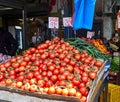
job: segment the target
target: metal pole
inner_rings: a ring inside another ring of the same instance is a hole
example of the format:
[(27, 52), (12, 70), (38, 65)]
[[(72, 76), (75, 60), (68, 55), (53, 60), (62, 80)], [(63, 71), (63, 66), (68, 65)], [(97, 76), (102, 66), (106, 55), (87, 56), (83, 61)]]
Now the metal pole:
[(23, 19), (23, 37), (22, 35), (23, 41), (22, 39), (23, 43), (23, 49), (27, 49), (28, 47), (28, 41), (27, 28), (27, 21), (26, 20), (27, 16), (27, 12), (25, 6), (23, 10), (22, 9)]

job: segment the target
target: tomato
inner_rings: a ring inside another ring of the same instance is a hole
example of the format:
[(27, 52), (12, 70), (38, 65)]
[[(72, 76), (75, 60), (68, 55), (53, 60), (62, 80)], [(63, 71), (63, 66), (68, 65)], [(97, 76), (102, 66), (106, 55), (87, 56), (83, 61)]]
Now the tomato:
[(67, 63), (66, 64), (63, 60), (61, 63), (62, 68), (63, 67), (66, 67)]
[(30, 52), (33, 53), (37, 50), (34, 48), (30, 48)]
[(65, 56), (62, 52), (59, 56), (59, 59), (62, 60), (66, 57)]
[(25, 67), (23, 66), (21, 66), (18, 68), (19, 72), (24, 72), (25, 71)]
[[(42, 79), (42, 75), (38, 74), (38, 76), (36, 73), (35, 77), (37, 80), (41, 80)], [(35, 73), (34, 72), (34, 74), (35, 74)]]
[(0, 67), (0, 72), (4, 72), (3, 73), (6, 71), (6, 67), (2, 66), (4, 67)]
[(55, 89), (55, 93), (60, 95), (62, 93), (62, 89), (59, 87)]
[(0, 76), (0, 82), (4, 77), (1, 73)]
[(14, 57), (13, 57), (9, 60), (13, 63), (17, 61), (18, 60)]
[(12, 64), (13, 69), (14, 68), (18, 68), (20, 64), (17, 62), (13, 63)]
[(12, 80), (10, 79), (6, 79), (5, 82), (7, 85), (11, 85), (12, 84)]
[(43, 88), (43, 92), (47, 93), (49, 88)]
[(85, 95), (87, 90), (86, 87), (81, 87), (80, 89), (80, 93), (83, 95)]
[(97, 75), (96, 73), (92, 72), (89, 73), (89, 78), (91, 79), (95, 79)]
[(35, 55), (34, 57), (33, 55), (30, 59), (31, 61), (35, 61), (36, 59)]
[(34, 74), (35, 79), (38, 75), (40, 75), (40, 72), (39, 71), (35, 71)]
[(69, 89), (74, 87), (73, 83), (67, 83), (66, 87), (69, 88)]
[(84, 78), (86, 76), (87, 78), (88, 74), (87, 72), (83, 72), (82, 75)]
[(90, 54), (87, 58), (90, 62), (93, 58)]
[(16, 79), (16, 76), (14, 75), (10, 75), (9, 78), (12, 79)]
[(24, 76), (23, 75), (19, 75), (21, 76), (17, 77), (17, 81), (21, 81), (21, 83), (24, 79)]
[(46, 83), (45, 80), (38, 80), (38, 84), (40, 87), (44, 87)]
[(86, 84), (83, 82), (81, 82), (78, 87), (80, 88), (85, 87)]
[(92, 68), (93, 72), (97, 73), (99, 70), (97, 66), (93, 66)]
[(71, 65), (74, 66), (75, 66), (76, 62), (75, 60), (71, 59), (70, 62)]
[(19, 81), (16, 83), (16, 85), (18, 88), (22, 87), (23, 83)]
[(64, 96), (68, 96), (68, 92), (69, 94), (68, 89), (64, 88), (66, 89), (62, 89), (62, 95)]
[(51, 86), (50, 88), (49, 86), (48, 93), (51, 94), (55, 94), (55, 88)]
[(69, 74), (67, 77), (67, 80), (71, 80), (69, 81), (73, 80), (74, 76), (73, 74)]
[(24, 56), (24, 61), (27, 62), (31, 61), (30, 60), (30, 58), (26, 56), (25, 58)]
[(57, 77), (56, 75), (52, 75), (50, 79), (52, 82), (56, 82), (58, 78)]
[(47, 72), (45, 71), (43, 71), (42, 74), (43, 77), (47, 76)]
[(86, 76), (82, 76), (81, 78), (83, 82), (87, 83), (88, 81), (88, 77)]
[(13, 82), (11, 85), (11, 86), (16, 87), (16, 82)]
[(82, 95), (80, 92), (76, 92), (76, 95), (75, 96), (80, 99), (81, 99)]
[(61, 86), (66, 86), (66, 85), (65, 81), (61, 80), (61, 82), (60, 80), (58, 84)]
[(59, 73), (64, 73), (65, 69), (64, 67), (61, 67), (59, 71), (61, 72)]
[(33, 74), (34, 73), (31, 72), (27, 73), (27, 77), (28, 79), (32, 79), (33, 78)]
[(8, 68), (12, 65), (11, 64), (9, 61), (7, 62), (3, 65), (7, 68)]
[(30, 86), (30, 90), (31, 92), (35, 92), (39, 90), (38, 89), (37, 85), (34, 84)]
[(67, 65), (67, 70), (71, 73), (72, 73), (74, 68), (73, 67), (72, 65)]
[(78, 78), (73, 78), (72, 83), (76, 86), (80, 84), (80, 82), (79, 78), (77, 79)]
[(85, 59), (84, 62), (85, 64), (89, 64), (90, 62), (90, 60), (89, 59)]
[(66, 57), (65, 59), (64, 57), (64, 62), (67, 63), (69, 63), (70, 60)]
[(104, 64), (103, 63), (102, 61), (96, 61), (94, 65), (100, 67)]
[(78, 62), (80, 59), (80, 54), (75, 54), (75, 58)]
[(66, 76), (64, 75), (60, 75), (59, 74), (58, 79), (61, 81), (66, 79)]
[(58, 75), (59, 74), (59, 70), (57, 69), (56, 68), (53, 72), (54, 75)]
[(75, 96), (77, 91), (76, 90), (75, 88), (70, 88), (68, 91), (69, 96)]
[(9, 70), (9, 74), (11, 75), (15, 75), (15, 73), (16, 75), (15, 70)]
[(81, 99), (82, 102), (86, 102), (87, 100), (88, 99), (84, 96), (82, 96)]
[(24, 88), (24, 89), (28, 91), (30, 88), (31, 87), (29, 83), (25, 83)]
[(55, 58), (55, 54), (54, 53), (50, 53), (49, 56), (50, 59), (54, 59)]
[(88, 66), (84, 66), (84, 71), (88, 73), (90, 71), (90, 67)]

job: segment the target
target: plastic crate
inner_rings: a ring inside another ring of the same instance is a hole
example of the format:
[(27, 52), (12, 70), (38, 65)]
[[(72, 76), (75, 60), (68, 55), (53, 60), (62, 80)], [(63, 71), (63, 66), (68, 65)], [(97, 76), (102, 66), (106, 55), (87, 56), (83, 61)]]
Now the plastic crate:
[[(107, 102), (120, 102), (120, 86), (113, 84), (109, 83), (108, 86), (108, 95), (107, 99), (108, 97)], [(100, 101), (98, 102), (104, 102), (104, 98), (103, 100), (104, 95), (104, 91), (102, 91), (100, 97)]]
[(110, 84), (109, 82), (108, 87), (109, 98), (110, 102), (120, 102), (120, 86), (114, 84)]

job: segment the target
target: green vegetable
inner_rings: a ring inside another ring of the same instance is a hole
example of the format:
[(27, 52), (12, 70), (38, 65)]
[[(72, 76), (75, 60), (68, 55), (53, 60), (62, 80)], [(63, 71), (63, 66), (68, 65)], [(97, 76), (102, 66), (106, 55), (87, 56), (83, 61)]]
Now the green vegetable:
[(70, 43), (72, 45), (77, 49), (81, 51), (82, 50), (87, 50), (89, 54), (93, 56), (94, 57), (99, 59), (100, 58), (104, 60), (104, 61), (109, 60), (109, 56), (106, 55), (98, 51), (95, 47), (90, 44), (89, 44), (85, 41), (79, 38), (68, 38), (70, 39), (66, 39), (65, 41)]

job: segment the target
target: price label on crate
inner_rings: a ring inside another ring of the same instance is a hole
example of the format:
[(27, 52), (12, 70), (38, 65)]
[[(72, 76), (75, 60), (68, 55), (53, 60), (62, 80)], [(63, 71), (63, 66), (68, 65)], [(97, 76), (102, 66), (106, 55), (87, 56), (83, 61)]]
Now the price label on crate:
[(114, 51), (113, 56), (119, 56), (120, 55), (119, 52), (115, 52)]
[(52, 29), (54, 28), (57, 29), (59, 28), (59, 18), (57, 17), (49, 17), (48, 19), (49, 23), (48, 27)]
[(63, 25), (64, 27), (68, 27), (72, 26), (72, 18), (70, 17), (64, 17), (63, 20)]

